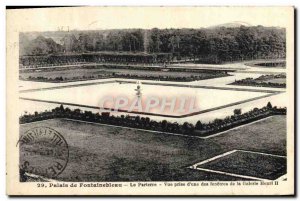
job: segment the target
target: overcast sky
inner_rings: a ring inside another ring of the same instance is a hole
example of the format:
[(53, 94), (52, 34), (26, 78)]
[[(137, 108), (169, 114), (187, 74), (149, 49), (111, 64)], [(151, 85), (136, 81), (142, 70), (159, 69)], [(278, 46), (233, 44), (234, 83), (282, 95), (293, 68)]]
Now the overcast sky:
[(87, 30), (125, 28), (145, 28), (147, 29), (156, 27), (159, 28), (197, 28), (213, 26), (220, 24), (227, 23), (236, 22), (236, 21), (255, 26), (255, 25), (272, 26), (285, 27), (287, 23), (292, 23), (291, 8), (285, 7), (197, 7), (80, 7), (74, 7), (72, 8), (58, 8), (14, 10), (8, 11), (7, 15), (8, 19), (15, 18), (12, 20), (16, 29), (24, 31), (54, 31), (60, 28), (74, 30)]

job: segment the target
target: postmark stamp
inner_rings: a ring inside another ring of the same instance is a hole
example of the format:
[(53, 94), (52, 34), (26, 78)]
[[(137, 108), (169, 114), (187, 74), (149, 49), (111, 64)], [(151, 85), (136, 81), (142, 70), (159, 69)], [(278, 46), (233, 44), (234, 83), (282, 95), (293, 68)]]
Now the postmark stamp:
[(27, 181), (26, 174), (30, 174), (46, 178), (53, 179), (63, 172), (66, 167), (68, 163), (69, 155), (69, 150), (67, 142), (61, 134), (57, 131), (51, 128), (47, 127), (36, 127), (26, 131), (21, 135), (18, 143), (19, 147), (20, 155), (19, 163), (20, 173), (20, 180), (24, 182)]

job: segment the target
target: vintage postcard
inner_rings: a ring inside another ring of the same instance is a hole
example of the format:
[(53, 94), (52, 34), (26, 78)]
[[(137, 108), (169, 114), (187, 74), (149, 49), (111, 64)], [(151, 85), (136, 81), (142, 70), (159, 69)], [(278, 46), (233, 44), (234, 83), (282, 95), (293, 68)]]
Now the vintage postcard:
[(294, 7), (125, 7), (72, 7), (7, 9), (7, 138), (7, 195), (294, 195), (294, 189), (294, 14)]

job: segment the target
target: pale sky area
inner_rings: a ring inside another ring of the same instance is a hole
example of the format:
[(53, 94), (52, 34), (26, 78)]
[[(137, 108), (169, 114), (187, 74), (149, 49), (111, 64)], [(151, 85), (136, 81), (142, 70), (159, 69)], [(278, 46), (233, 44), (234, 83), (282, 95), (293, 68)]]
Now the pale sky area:
[(152, 28), (195, 28), (208, 27), (226, 23), (239, 22), (255, 26), (257, 25), (283, 27), (286, 27), (288, 23), (293, 23), (292, 7), (75, 7), (71, 8), (47, 8), (39, 9), (11, 10), (7, 11), (7, 19), (12, 20), (16, 31), (57, 31), (59, 28), (65, 30), (86, 30), (109, 29), (136, 28), (143, 28), (147, 29)]

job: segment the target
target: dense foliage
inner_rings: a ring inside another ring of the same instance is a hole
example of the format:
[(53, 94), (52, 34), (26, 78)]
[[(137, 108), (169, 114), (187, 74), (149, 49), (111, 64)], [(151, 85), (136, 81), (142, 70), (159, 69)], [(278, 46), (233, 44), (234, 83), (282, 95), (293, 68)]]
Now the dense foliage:
[(87, 52), (110, 51), (144, 52), (151, 53), (172, 53), (175, 59), (191, 58), (203, 61), (218, 63), (225, 61), (229, 61), (259, 58), (284, 58), (286, 45), (285, 36), (285, 29), (281, 28), (257, 26), (249, 27), (242, 26), (232, 28), (226, 27), (222, 27), (206, 29), (159, 29), (155, 28), (150, 30), (136, 29), (131, 29), (96, 31), (49, 32), (43, 36), (41, 34), (33, 37), (28, 34), (20, 34), (20, 55), (36, 55), (66, 52)]

